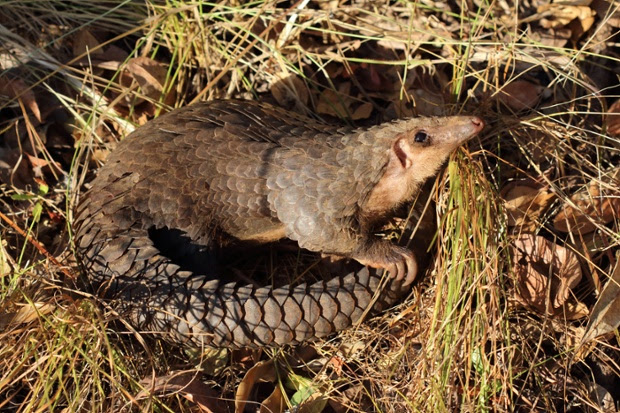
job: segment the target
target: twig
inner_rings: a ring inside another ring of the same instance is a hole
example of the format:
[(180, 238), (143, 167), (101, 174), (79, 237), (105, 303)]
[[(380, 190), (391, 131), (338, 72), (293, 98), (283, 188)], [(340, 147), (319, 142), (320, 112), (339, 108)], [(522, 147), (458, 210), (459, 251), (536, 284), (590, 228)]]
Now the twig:
[(42, 254), (47, 258), (63, 272), (63, 274), (72, 279), (76, 279), (76, 275), (63, 266), (61, 264), (56, 258), (49, 253), (45, 247), (32, 236), (23, 231), (20, 227), (4, 214), (0, 211), (0, 217), (12, 228), (21, 235), (36, 248)]

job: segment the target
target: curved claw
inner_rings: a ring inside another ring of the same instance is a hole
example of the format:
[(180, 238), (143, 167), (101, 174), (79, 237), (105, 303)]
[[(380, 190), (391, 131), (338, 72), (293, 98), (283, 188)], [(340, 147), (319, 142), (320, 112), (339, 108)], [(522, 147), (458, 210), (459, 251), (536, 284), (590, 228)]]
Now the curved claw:
[(411, 284), (417, 275), (418, 267), (413, 251), (408, 249), (390, 244), (387, 248), (373, 254), (368, 254), (364, 257), (356, 257), (357, 261), (364, 265), (379, 269), (383, 269), (387, 271), (390, 277), (398, 281), (403, 281), (403, 286)]
[(405, 277), (406, 273), (405, 261), (398, 261), (392, 266), (394, 267), (395, 265), (395, 269), (396, 271), (392, 274), (390, 274), (391, 277), (396, 279), (397, 280), (401, 280)]
[(408, 255), (404, 255), (405, 261), (407, 268), (407, 275), (403, 284), (405, 286), (411, 284), (414, 280), (416, 276), (418, 271), (418, 267), (416, 259), (414, 254), (410, 250)]

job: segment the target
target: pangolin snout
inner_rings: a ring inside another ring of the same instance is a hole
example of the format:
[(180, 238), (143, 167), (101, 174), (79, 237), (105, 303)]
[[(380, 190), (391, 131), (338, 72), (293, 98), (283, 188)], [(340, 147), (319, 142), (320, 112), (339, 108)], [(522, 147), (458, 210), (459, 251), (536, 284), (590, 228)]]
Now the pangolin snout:
[(485, 124), (484, 122), (481, 118), (474, 116), (475, 117), (471, 117), (471, 121), (474, 126), (474, 134), (476, 134), (478, 133), (484, 128)]

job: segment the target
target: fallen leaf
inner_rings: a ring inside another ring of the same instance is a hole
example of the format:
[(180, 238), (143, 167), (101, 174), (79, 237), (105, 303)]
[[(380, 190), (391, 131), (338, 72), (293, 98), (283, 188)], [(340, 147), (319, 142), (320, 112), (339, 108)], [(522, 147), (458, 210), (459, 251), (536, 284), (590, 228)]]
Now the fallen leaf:
[(333, 368), (336, 375), (336, 376), (340, 377), (342, 374), (342, 369), (345, 364), (345, 360), (341, 357), (340, 357), (336, 355), (330, 358), (328, 362), (332, 367)]
[(373, 107), (372, 103), (366, 102), (360, 105), (356, 108), (351, 116), (353, 120), (368, 119), (372, 113)]
[(618, 188), (620, 181), (620, 166), (599, 179), (593, 181), (587, 185), (585, 189), (574, 194), (570, 198), (571, 203), (575, 205), (575, 207), (566, 201), (561, 210), (554, 219), (554, 228), (562, 232), (569, 232), (583, 235), (594, 231), (598, 226), (607, 224), (615, 218), (620, 217), (620, 191), (616, 190), (609, 193), (601, 193), (601, 188), (605, 187)]
[(540, 6), (537, 10), (538, 13), (545, 13), (548, 17), (541, 19), (540, 23), (543, 28), (557, 28), (565, 26), (575, 19), (585, 20), (595, 15), (595, 12), (589, 7), (584, 5), (580, 6), (567, 5), (558, 3), (548, 3)]
[(325, 71), (325, 74), (329, 79), (334, 80), (338, 77), (342, 75), (346, 78), (350, 78), (351, 72), (350, 74), (346, 67), (341, 64), (335, 62), (331, 62), (324, 67)]
[(275, 80), (271, 83), (270, 88), (271, 93), (281, 107), (292, 108), (301, 104), (301, 106), (307, 106), (309, 99), (309, 94), (305, 84), (299, 77), (293, 74), (281, 73), (275, 76)]
[(586, 332), (582, 340), (582, 344), (608, 333), (616, 330), (620, 325), (620, 252), (616, 256), (616, 265), (610, 278), (593, 308), (591, 314), (590, 319), (586, 328)]
[(218, 396), (216, 392), (205, 383), (200, 380), (200, 374), (195, 371), (184, 371), (154, 378), (146, 378), (140, 381), (144, 389), (137, 394), (135, 399), (142, 399), (151, 397), (155, 394), (170, 394), (179, 393), (188, 400), (196, 404), (202, 412), (211, 413), (223, 413), (228, 411), (224, 402)]
[(295, 374), (289, 374), (287, 378), (286, 385), (295, 391), (290, 400), (293, 406), (298, 406), (298, 412), (309, 413), (321, 413), (328, 402), (318, 387), (311, 379)]
[(51, 304), (43, 302), (34, 302), (23, 305), (17, 312), (2, 314), (0, 317), (0, 327), (4, 327), (8, 325), (24, 324), (29, 323), (40, 318), (43, 315), (49, 314), (57, 307)]
[(46, 212), (48, 216), (53, 223), (59, 224), (63, 222), (64, 222), (64, 216), (61, 214), (55, 211), (48, 209), (47, 208)]
[(565, 26), (572, 31), (571, 39), (576, 42), (586, 32), (591, 28), (595, 21), (596, 14), (593, 10), (588, 7), (582, 6), (579, 11), (580, 11), (580, 15)]
[(408, 94), (410, 94), (414, 102), (414, 109), (417, 116), (441, 116), (446, 115), (446, 100), (443, 94), (422, 88), (417, 88), (408, 90)]
[(591, 28), (595, 21), (596, 11), (587, 5), (570, 5), (557, 2), (545, 4), (537, 8), (538, 13), (544, 14), (546, 16), (540, 20), (540, 25), (546, 29), (555, 29), (568, 28), (571, 32), (571, 40), (576, 41), (587, 31)]
[(82, 29), (77, 32), (73, 39), (73, 56), (77, 57), (83, 54), (93, 55), (97, 54), (101, 55), (104, 51), (100, 48), (93, 51), (100, 43), (92, 34), (88, 29)]
[(253, 389), (256, 384), (261, 381), (266, 382), (273, 382), (276, 380), (277, 376), (276, 368), (273, 360), (269, 360), (258, 363), (248, 370), (237, 389), (235, 397), (235, 413), (241, 413), (244, 411), (246, 403), (250, 400), (250, 396)]
[(96, 148), (98, 149), (94, 149), (92, 154), (91, 159), (93, 162), (102, 163), (106, 160), (109, 155), (111, 151), (107, 149), (100, 149)]
[[(5, 246), (7, 243), (5, 238), (0, 240), (0, 282), (7, 282), (3, 278), (12, 274), (14, 270), (14, 266), (11, 257), (7, 252)], [(4, 315), (0, 314), (0, 328), (3, 328), (2, 321), (3, 316)], [(8, 314), (5, 313), (4, 316), (8, 318)], [(10, 320), (10, 316), (7, 320)]]
[(550, 311), (552, 315), (563, 316), (561, 308), (571, 296), (571, 289), (578, 284), (582, 276), (581, 268), (577, 256), (573, 252), (542, 237), (531, 234), (522, 234), (513, 242), (513, 269), (516, 279), (516, 298), (522, 305), (531, 307), (543, 313)]
[(285, 399), (280, 387), (276, 386), (272, 393), (262, 402), (260, 408), (259, 413), (282, 413), (286, 405)]
[(25, 82), (17, 78), (8, 79), (7, 77), (0, 77), (0, 94), (19, 101), (22, 101), (30, 110), (38, 121), (42, 123), (41, 113), (36, 101), (34, 93), (30, 87)]
[(0, 182), (9, 184), (14, 187), (24, 190), (34, 183), (34, 172), (28, 163), (27, 159), (19, 148), (13, 149), (5, 149), (0, 147)]
[(341, 118), (346, 117), (348, 113), (350, 113), (351, 98), (346, 94), (338, 93), (330, 89), (325, 89), (320, 95), (316, 110), (319, 113)]
[(389, 78), (393, 76), (389, 76), (386, 72), (389, 70), (394, 70), (390, 66), (362, 63), (355, 72), (356, 77), (364, 89), (371, 91), (376, 91), (380, 92), (393, 91), (398, 86)]
[(561, 314), (564, 319), (569, 321), (578, 320), (586, 317), (591, 313), (587, 306), (583, 303), (579, 301), (575, 300), (569, 300), (563, 304), (562, 308), (557, 311), (557, 314)]
[(218, 348), (204, 347), (206, 348), (194, 349), (190, 348), (186, 349), (186, 353), (200, 366), (200, 370), (207, 375), (214, 376), (219, 374), (227, 367), (230, 357), (230, 351), (226, 348)]
[(612, 104), (609, 109), (606, 117), (605, 118), (606, 129), (608, 134), (613, 137), (620, 136), (620, 99)]
[(98, 49), (97, 52), (89, 56), (84, 57), (75, 62), (75, 65), (80, 66), (87, 66), (99, 69), (110, 70), (114, 72), (118, 71), (122, 67), (123, 63), (127, 61), (129, 56), (127, 52), (121, 48), (115, 45), (110, 45), (102, 49)]
[(588, 380), (586, 381), (587, 389), (591, 398), (596, 404), (596, 411), (605, 412), (617, 412), (616, 406), (616, 402), (611, 392), (607, 389), (599, 384), (593, 382)]
[(536, 32), (532, 32), (532, 40), (534, 40), (541, 43), (542, 45), (556, 48), (560, 48), (565, 46), (571, 38), (572, 34), (571, 30), (567, 28), (559, 28), (555, 29), (551, 29), (543, 30)]
[(299, 413), (319, 413), (323, 412), (329, 400), (323, 395), (319, 393), (314, 393), (303, 401), (299, 406), (299, 407), (296, 411)]
[(515, 111), (519, 111), (534, 108), (540, 100), (540, 99), (545, 88), (543, 86), (537, 85), (525, 80), (516, 80), (505, 85), (499, 90), (497, 96), (500, 102)]
[(59, 171), (62, 171), (62, 166), (57, 162), (49, 162), (45, 159), (40, 158), (26, 154), (29, 161), (33, 169), (35, 177), (39, 177), (43, 176), (42, 171), (43, 168), (50, 168), (50, 169), (54, 168)]
[[(155, 114), (157, 107), (151, 102), (158, 101), (168, 104), (172, 104), (175, 98), (175, 89), (166, 90), (167, 70), (167, 66), (152, 59), (145, 57), (138, 57), (129, 60), (121, 73), (119, 80), (120, 84), (127, 91), (134, 87), (136, 82), (139, 87), (141, 93), (126, 93), (125, 98), (120, 102), (127, 108), (132, 107), (134, 110), (135, 121), (141, 125), (145, 123)], [(138, 105), (142, 105), (139, 109), (135, 109)]]
[(158, 100), (161, 96), (163, 91), (167, 75), (167, 68), (165, 65), (147, 57), (137, 57), (129, 60), (126, 69), (131, 74), (132, 78), (136, 80), (140, 86), (142, 94), (152, 99)]
[[(354, 405), (357, 406), (360, 404), (360, 399), (364, 400), (363, 399), (363, 395), (366, 394), (367, 390), (364, 385), (360, 384), (349, 383), (349, 385), (341, 394), (338, 398), (330, 398), (329, 401), (330, 407), (337, 413), (346, 413), (351, 412), (350, 407)], [(361, 411), (372, 411), (368, 405), (369, 408)]]
[(523, 228), (524, 232), (533, 231), (540, 226), (539, 219), (549, 206), (555, 197), (553, 193), (548, 192), (545, 188), (535, 185), (530, 185), (519, 182), (515, 182), (504, 187), (500, 193), (501, 198), (504, 200), (504, 205), (507, 215), (507, 226)]

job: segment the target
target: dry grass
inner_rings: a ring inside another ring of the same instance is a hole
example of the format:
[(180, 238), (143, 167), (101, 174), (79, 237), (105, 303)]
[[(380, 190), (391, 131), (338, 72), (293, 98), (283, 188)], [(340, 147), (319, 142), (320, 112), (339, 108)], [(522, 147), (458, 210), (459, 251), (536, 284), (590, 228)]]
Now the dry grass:
[[(590, 312), (617, 260), (620, 243), (619, 206), (609, 221), (591, 218), (592, 232), (558, 230), (557, 216), (575, 202), (574, 193), (588, 193), (590, 201), (620, 198), (620, 180), (608, 178), (620, 163), (620, 141), (609, 132), (608, 106), (618, 97), (618, 30), (613, 19), (619, 5), (600, 1), (590, 5), (598, 13), (591, 28), (584, 17), (575, 19), (586, 32), (580, 35), (574, 22), (546, 23), (560, 20), (560, 10), (512, 3), (372, 2), (206, 2), (129, 0), (105, 3), (49, 0), (45, 1), (5, 1), (0, 10), (0, 185), (3, 220), (0, 236), (0, 411), (228, 411), (245, 374), (255, 369), (258, 361), (275, 360), (265, 368), (277, 378), (251, 395), (261, 403), (275, 388), (290, 405), (302, 403), (301, 411), (403, 412), (432, 411), (597, 411), (603, 407), (593, 394), (602, 387), (617, 396), (620, 356), (617, 333), (580, 347), (587, 319), (570, 317), (568, 304), (555, 309), (524, 305), (514, 292), (524, 288), (515, 272), (514, 245), (520, 233), (534, 233), (575, 253), (584, 275), (570, 290), (571, 303), (582, 303), (581, 311)], [(328, 340), (293, 349), (195, 354), (137, 334), (120, 334), (119, 316), (67, 282), (78, 276), (71, 250), (71, 211), (84, 187), (115, 143), (136, 126), (167, 110), (200, 100), (241, 97), (270, 101), (323, 119), (365, 125), (399, 116), (471, 113), (484, 117), (488, 125), (482, 135), (455, 155), (432, 189), (434, 232), (422, 227), (432, 239), (428, 271), (406, 300), (390, 311)], [(539, 192), (519, 221), (506, 200), (508, 184), (526, 184)], [(34, 244), (33, 238), (56, 260), (46, 257)], [(543, 295), (553, 301), (552, 288), (544, 288)], [(9, 222), (29, 234), (27, 240)]]

